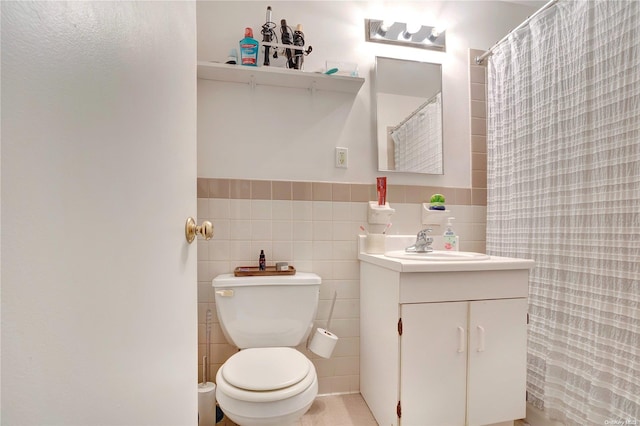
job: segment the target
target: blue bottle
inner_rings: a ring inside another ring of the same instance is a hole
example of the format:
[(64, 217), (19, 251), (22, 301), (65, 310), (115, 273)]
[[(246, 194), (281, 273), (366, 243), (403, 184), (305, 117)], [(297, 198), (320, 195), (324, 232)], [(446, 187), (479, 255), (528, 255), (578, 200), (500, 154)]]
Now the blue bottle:
[(253, 38), (253, 33), (252, 28), (246, 26), (245, 31), (245, 37), (239, 41), (240, 53), (240, 64), (248, 66), (257, 66), (258, 62), (259, 42)]

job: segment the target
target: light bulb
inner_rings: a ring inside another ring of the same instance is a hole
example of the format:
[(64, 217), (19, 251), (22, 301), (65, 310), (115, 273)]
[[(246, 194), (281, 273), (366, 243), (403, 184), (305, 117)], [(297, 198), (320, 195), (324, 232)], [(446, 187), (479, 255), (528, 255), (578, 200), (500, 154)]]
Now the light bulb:
[(407, 23), (405, 29), (406, 30), (401, 33), (401, 37), (405, 40), (410, 40), (414, 34), (415, 34), (421, 30), (422, 26), (422, 25), (414, 23)]
[(415, 34), (421, 30), (422, 26), (421, 24), (412, 22), (410, 22), (406, 24), (406, 32), (407, 32), (413, 35), (414, 34)]
[(387, 20), (383, 20), (382, 22), (381, 20), (379, 26), (376, 31), (376, 36), (380, 36), (382, 37), (386, 36), (387, 33), (391, 27), (391, 26), (395, 23)]
[(439, 28), (436, 27), (432, 28), (431, 32), (428, 37), (429, 41), (434, 42), (436, 42), (435, 41), (443, 31)]

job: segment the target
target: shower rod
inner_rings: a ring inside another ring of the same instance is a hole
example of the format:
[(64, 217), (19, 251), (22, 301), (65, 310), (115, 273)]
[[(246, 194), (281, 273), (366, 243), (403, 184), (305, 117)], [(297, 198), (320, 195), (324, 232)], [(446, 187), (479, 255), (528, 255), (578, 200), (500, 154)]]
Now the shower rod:
[(481, 65), (485, 59), (493, 54), (493, 50), (504, 41), (507, 39), (510, 34), (518, 30), (526, 25), (536, 16), (545, 10), (556, 4), (560, 0), (551, 0), (544, 5), (538, 10), (530, 16), (524, 21), (496, 43), (488, 50), (480, 56), (476, 56), (475, 61), (477, 65)]

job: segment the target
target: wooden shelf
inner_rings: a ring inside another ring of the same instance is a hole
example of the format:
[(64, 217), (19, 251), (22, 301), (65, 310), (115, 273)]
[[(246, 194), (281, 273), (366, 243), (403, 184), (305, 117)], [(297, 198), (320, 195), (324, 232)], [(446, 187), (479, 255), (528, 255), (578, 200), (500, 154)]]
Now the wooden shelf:
[(295, 275), (296, 271), (295, 267), (289, 265), (287, 271), (278, 271), (275, 266), (266, 266), (266, 270), (260, 270), (258, 266), (246, 266), (242, 267), (236, 267), (234, 271), (234, 276), (238, 277), (241, 276), (264, 276), (287, 275)]
[(364, 82), (364, 78), (333, 75), (328, 75), (274, 67), (254, 67), (198, 61), (197, 76), (200, 79), (239, 83), (245, 83), (251, 85), (268, 85), (282, 87), (310, 89), (311, 91), (320, 90), (333, 91), (357, 94)]

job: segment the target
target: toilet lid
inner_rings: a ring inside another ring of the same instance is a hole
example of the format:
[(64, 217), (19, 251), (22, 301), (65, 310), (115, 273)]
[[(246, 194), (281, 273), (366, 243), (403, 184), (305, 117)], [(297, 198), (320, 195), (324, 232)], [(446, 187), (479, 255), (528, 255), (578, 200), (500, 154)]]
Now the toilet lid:
[(310, 364), (308, 360), (303, 354), (292, 348), (272, 347), (274, 348), (251, 348), (242, 350), (234, 355), (225, 362), (222, 368), (222, 375), (228, 383), (238, 388), (254, 391), (264, 391), (281, 389), (294, 385), (302, 380), (309, 374)]

